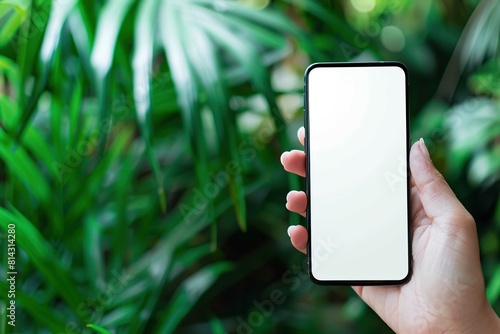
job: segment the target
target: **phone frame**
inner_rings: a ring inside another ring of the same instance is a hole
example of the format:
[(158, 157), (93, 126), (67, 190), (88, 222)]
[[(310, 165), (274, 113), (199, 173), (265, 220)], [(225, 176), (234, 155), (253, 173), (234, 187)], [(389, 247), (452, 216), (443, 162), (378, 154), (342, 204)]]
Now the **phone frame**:
[(323, 62), (311, 64), (306, 70), (304, 76), (304, 109), (305, 141), (304, 145), (306, 156), (306, 190), (307, 198), (310, 199), (310, 163), (309, 154), (310, 150), (309, 145), (309, 116), (308, 93), (308, 86), (309, 74), (314, 68), (323, 67), (398, 67), (402, 69), (405, 74), (406, 128), (406, 152), (407, 174), (407, 186), (408, 248), (408, 272), (407, 276), (400, 280), (361, 280), (357, 281), (345, 280), (319, 280), (315, 278), (312, 272), (311, 249), (311, 207), (311, 201), (307, 200), (307, 228), (309, 236), (309, 241), (307, 245), (308, 269), (308, 274), (311, 281), (318, 285), (350, 285), (354, 286), (385, 285), (401, 285), (406, 283), (411, 279), (413, 263), (412, 262), (412, 246), (411, 217), (410, 196), (411, 192), (410, 181), (411, 178), (409, 164), (410, 138), (409, 115), (409, 100), (408, 96), (409, 78), (409, 74), (405, 65), (396, 61), (381, 61), (377, 62)]

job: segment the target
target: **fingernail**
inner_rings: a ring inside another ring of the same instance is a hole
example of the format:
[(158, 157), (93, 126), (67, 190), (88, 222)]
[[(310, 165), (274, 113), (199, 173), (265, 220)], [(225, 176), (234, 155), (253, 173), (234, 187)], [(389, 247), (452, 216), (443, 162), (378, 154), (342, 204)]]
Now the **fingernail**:
[(287, 202), (288, 201), (291, 194), (294, 194), (299, 192), (295, 190), (290, 191), (287, 195), (286, 198)]
[(301, 135), (304, 130), (305, 132), (305, 128), (303, 126), (299, 128), (297, 132), (297, 135), (300, 141), (301, 138)]
[(428, 159), (429, 160), (431, 160), (430, 155), (427, 148), (425, 144), (425, 142), (423, 138), (420, 138), (419, 143), (419, 148), (424, 157)]
[(284, 165), (284, 160), (286, 156), (286, 155), (290, 152), (286, 151), (284, 152), (283, 152), (280, 158), (281, 164)]
[(291, 237), (291, 232), (296, 226), (297, 225), (292, 225), (288, 227), (287, 232), (288, 236)]

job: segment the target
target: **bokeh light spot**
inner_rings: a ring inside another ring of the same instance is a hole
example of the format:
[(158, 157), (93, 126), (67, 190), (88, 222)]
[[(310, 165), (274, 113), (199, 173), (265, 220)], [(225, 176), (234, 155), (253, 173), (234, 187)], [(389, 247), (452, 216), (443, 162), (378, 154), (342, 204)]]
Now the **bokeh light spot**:
[(256, 9), (263, 9), (267, 7), (270, 3), (270, 0), (240, 0), (240, 3)]
[(351, 0), (351, 3), (352, 5), (357, 11), (367, 13), (365, 12), (369, 12), (374, 9), (376, 2), (375, 0)]
[(405, 37), (402, 31), (398, 27), (392, 26), (387, 26), (382, 29), (381, 34), (381, 39), (382, 43), (386, 49), (392, 52), (399, 52), (404, 49), (405, 43)]

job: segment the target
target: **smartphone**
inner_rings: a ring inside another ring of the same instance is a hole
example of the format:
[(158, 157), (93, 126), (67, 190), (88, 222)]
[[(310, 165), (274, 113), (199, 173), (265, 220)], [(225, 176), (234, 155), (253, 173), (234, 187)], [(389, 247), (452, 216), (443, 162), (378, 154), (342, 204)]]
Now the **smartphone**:
[(394, 285), (407, 283), (411, 276), (410, 203), (409, 148), (408, 71), (403, 64), (396, 62), (369, 62), (365, 63), (316, 63), (308, 67), (305, 73), (304, 98), (305, 116), (306, 184), (308, 200), (307, 215), (309, 238), (308, 248), (309, 274), (312, 281), (317, 284), (360, 285)]

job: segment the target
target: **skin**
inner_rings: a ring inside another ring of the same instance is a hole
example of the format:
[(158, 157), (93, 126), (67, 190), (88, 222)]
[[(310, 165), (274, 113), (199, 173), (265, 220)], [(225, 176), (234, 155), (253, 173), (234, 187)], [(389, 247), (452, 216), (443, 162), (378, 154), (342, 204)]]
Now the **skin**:
[[(354, 291), (397, 333), (500, 333), (500, 320), (487, 301), (479, 254), (478, 238), (474, 219), (459, 201), (441, 174), (435, 168), (422, 138), (412, 145), (410, 153), (411, 185), (411, 200), (413, 268), (412, 278), (407, 284), (399, 286), (353, 286)], [(305, 177), (305, 152), (297, 150), (282, 153), (281, 161), (286, 171)], [(287, 196), (286, 209), (306, 217), (307, 197), (305, 193), (300, 191), (290, 191)], [(288, 230), (292, 245), (302, 253), (306, 253), (308, 238), (307, 229), (303, 226), (290, 226)], [(304, 144), (305, 131), (303, 127), (298, 130), (299, 141)]]

